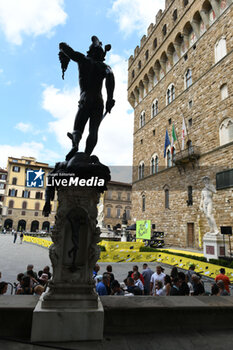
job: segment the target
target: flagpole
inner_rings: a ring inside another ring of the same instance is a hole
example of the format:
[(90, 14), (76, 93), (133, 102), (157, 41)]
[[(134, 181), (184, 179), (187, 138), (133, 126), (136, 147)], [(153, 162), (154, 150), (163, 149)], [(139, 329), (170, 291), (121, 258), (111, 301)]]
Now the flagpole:
[(177, 133), (176, 135), (178, 143), (178, 145), (181, 153), (181, 149), (178, 135)]

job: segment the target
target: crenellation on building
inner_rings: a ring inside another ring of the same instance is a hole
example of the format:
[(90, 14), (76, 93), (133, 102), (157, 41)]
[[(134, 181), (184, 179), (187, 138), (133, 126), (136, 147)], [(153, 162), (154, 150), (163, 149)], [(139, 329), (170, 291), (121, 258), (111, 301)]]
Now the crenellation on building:
[[(157, 224), (157, 229), (165, 232), (166, 243), (174, 245), (200, 247), (199, 232), (203, 235), (208, 229), (207, 221), (199, 209), (200, 194), (203, 187), (201, 178), (207, 174), (215, 185), (217, 173), (233, 168), (233, 124), (232, 111), (233, 93), (232, 88), (233, 66), (232, 62), (233, 50), (233, 4), (225, 0), (181, 1), (166, 2), (166, 8), (153, 30), (129, 68), (128, 99), (134, 109), (133, 173), (132, 216), (133, 220), (150, 219)], [(232, 215), (232, 203), (225, 200), (233, 190), (233, 181), (228, 190), (217, 189), (217, 193), (214, 197), (214, 213), (219, 227), (224, 225), (233, 226)], [(171, 140), (173, 124), (178, 139), (174, 146), (175, 156), (172, 156), (170, 145), (166, 151), (166, 155), (164, 159), (164, 145), (166, 129)], [(181, 136), (183, 118), (187, 129), (183, 151)], [(170, 192), (170, 208), (165, 208), (165, 188)], [(187, 206), (187, 194), (192, 186), (193, 205)], [(142, 211), (142, 195), (146, 200), (146, 210)], [(167, 34), (162, 36), (162, 27), (167, 23)], [(144, 57), (148, 49), (150, 57), (145, 61)], [(139, 71), (136, 64), (140, 60), (142, 64)], [(157, 38), (157, 47), (153, 49), (153, 42)], [(172, 17), (175, 9), (177, 18)], [(134, 68), (134, 78), (130, 75)], [(175, 231), (179, 226), (179, 232)]]

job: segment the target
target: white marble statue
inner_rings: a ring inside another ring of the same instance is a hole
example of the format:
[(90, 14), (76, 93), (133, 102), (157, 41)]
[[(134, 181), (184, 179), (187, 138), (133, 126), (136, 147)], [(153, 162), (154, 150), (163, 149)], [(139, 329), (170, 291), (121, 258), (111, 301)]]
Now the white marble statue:
[(202, 180), (205, 186), (202, 191), (201, 194), (200, 210), (204, 213), (207, 219), (210, 229), (210, 230), (209, 234), (213, 235), (217, 235), (219, 232), (212, 212), (213, 210), (213, 194), (217, 192), (214, 186), (210, 181), (210, 178), (207, 176), (203, 176)]
[(103, 193), (100, 197), (99, 204), (97, 205), (98, 211), (97, 222), (98, 220), (98, 227), (103, 228), (104, 226), (104, 206), (103, 199), (104, 201)]

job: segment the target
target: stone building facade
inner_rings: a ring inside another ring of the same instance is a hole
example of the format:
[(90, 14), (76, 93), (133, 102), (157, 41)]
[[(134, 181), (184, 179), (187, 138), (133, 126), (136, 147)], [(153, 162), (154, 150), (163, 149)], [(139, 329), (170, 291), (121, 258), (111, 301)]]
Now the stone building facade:
[[(132, 220), (149, 219), (156, 225), (156, 230), (165, 232), (165, 243), (182, 247), (201, 247), (201, 238), (208, 230), (207, 220), (199, 208), (201, 191), (203, 187), (202, 178), (207, 175), (218, 189), (214, 197), (214, 213), (218, 227), (225, 226), (233, 226), (233, 83), (233, 7), (232, 0), (167, 0), (164, 11), (160, 10), (156, 16), (155, 24), (150, 24), (146, 34), (142, 38), (139, 46), (135, 48), (134, 55), (129, 58), (128, 79), (128, 99), (134, 110), (134, 139), (132, 205)], [(173, 125), (177, 139), (172, 150), (170, 145), (164, 150), (166, 129), (171, 142)]]
[(108, 184), (108, 190), (104, 193), (103, 197), (104, 215), (104, 226), (112, 229), (117, 226), (117, 225), (121, 227), (124, 211), (126, 211), (126, 215), (129, 225), (131, 221), (131, 197), (132, 185), (128, 183), (119, 182), (115, 181), (110, 181)]
[[(41, 215), (45, 201), (46, 176), (52, 169), (48, 164), (36, 161), (36, 159), (32, 157), (24, 157), (18, 158), (12, 157), (8, 157), (8, 162), (7, 167), (8, 175), (6, 183), (4, 202), (3, 201), (2, 217), (3, 225), (7, 230), (12, 228), (19, 231), (35, 232), (39, 230), (44, 230), (49, 231), (55, 222), (55, 214), (57, 205), (57, 201), (52, 202), (51, 214), (48, 218)], [(27, 170), (40, 170), (41, 168), (44, 173), (44, 182), (42, 187), (27, 187)]]

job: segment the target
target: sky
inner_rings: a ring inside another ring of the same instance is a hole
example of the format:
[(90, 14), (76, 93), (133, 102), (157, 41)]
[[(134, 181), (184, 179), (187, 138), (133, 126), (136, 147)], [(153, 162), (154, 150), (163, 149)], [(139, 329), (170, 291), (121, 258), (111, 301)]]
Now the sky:
[[(66, 42), (75, 50), (86, 54), (91, 42), (91, 36), (96, 35), (103, 42), (103, 46), (111, 43), (112, 49), (106, 56), (106, 63), (112, 67), (115, 77), (116, 84), (114, 96), (116, 104), (111, 113), (106, 116), (99, 129), (99, 141), (93, 153), (99, 157), (101, 162), (109, 166), (128, 166), (132, 165), (133, 139), (133, 111), (127, 100), (127, 79), (128, 59), (140, 41), (150, 23), (154, 23), (156, 13), (160, 8), (164, 9), (164, 0), (64, 0), (0, 0), (0, 96), (1, 106), (0, 167), (6, 168), (8, 156), (20, 157), (25, 156), (35, 157), (39, 161), (53, 165), (58, 161), (63, 161), (71, 146), (71, 142), (66, 135), (68, 131), (72, 132), (79, 99), (78, 70), (76, 63), (70, 62), (63, 81), (58, 56), (58, 48), (59, 42)], [(80, 151), (84, 151), (86, 135), (85, 131), (80, 146)], [(103, 96), (106, 96), (103, 84)]]

